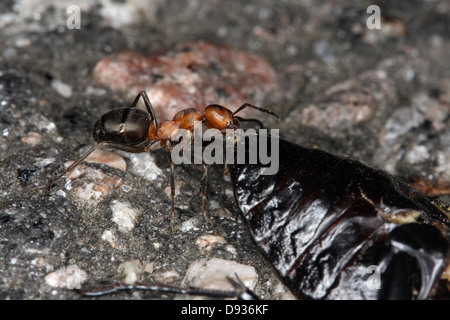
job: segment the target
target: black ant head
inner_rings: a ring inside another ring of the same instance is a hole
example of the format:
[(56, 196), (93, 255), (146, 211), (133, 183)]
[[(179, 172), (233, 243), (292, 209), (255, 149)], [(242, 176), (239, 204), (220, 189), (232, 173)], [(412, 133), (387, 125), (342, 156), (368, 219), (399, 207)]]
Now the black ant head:
[(153, 121), (151, 115), (146, 111), (136, 108), (119, 108), (110, 111), (102, 115), (95, 124), (92, 135), (93, 139), (96, 143), (105, 142), (112, 142), (127, 145), (137, 145), (146, 141), (150, 127)]

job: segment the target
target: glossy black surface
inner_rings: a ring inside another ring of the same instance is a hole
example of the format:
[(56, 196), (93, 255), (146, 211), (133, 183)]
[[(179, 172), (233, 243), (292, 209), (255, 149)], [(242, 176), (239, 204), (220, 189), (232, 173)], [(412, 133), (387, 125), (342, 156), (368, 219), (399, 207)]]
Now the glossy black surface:
[[(436, 202), (385, 172), (348, 158), (340, 157), (317, 149), (305, 148), (284, 140), (280, 140), (279, 151), (279, 171), (274, 175), (261, 175), (264, 168), (261, 164), (249, 165), (227, 165), (232, 178), (236, 200), (255, 241), (282, 279), (298, 297), (317, 299), (430, 299), (439, 292), (449, 293), (440, 277), (449, 259), (449, 213)], [(380, 270), (380, 282), (372, 282), (370, 265)]]

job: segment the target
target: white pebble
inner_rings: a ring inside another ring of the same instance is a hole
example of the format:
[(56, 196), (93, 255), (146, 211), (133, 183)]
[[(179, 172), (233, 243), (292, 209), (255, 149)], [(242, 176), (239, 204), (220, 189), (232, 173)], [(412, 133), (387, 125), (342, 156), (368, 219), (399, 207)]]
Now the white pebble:
[(407, 161), (412, 164), (421, 163), (419, 162), (425, 161), (430, 158), (430, 156), (428, 150), (425, 146), (421, 145), (416, 145), (407, 153), (406, 158)]
[(126, 171), (126, 162), (123, 157), (122, 157), (115, 153), (103, 150), (95, 150), (93, 153), (88, 156), (85, 160), (87, 162), (94, 163), (105, 164), (113, 168), (119, 169), (120, 170), (124, 172)]
[(175, 279), (180, 277), (179, 273), (174, 270), (169, 270), (167, 271), (155, 274), (154, 277), (157, 282), (164, 283), (169, 283), (174, 281)]
[(111, 230), (105, 230), (102, 235), (101, 238), (103, 240), (109, 243), (113, 246), (114, 246), (114, 242), (115, 238)]
[(199, 237), (195, 240), (195, 244), (197, 245), (199, 249), (202, 253), (206, 253), (210, 252), (213, 248), (219, 245), (225, 244), (226, 242), (225, 238), (221, 236), (211, 235), (204, 235)]
[(196, 218), (192, 218), (183, 222), (180, 227), (179, 230), (183, 232), (188, 232), (192, 230), (195, 231), (199, 230), (200, 229), (196, 227), (197, 223), (198, 223)]
[(116, 223), (118, 227), (119, 231), (126, 232), (131, 231), (134, 227), (136, 223), (139, 212), (138, 210), (134, 209), (127, 204), (116, 200), (114, 200), (111, 207), (112, 211), (112, 221)]
[(67, 84), (66, 84), (59, 80), (56, 79), (51, 82), (51, 87), (57, 91), (60, 95), (66, 98), (68, 98), (72, 96), (72, 87)]
[[(237, 274), (240, 280), (251, 290), (253, 290), (258, 280), (258, 275), (254, 267), (247, 265), (241, 264), (235, 261), (216, 258), (209, 259), (211, 260), (203, 259), (197, 260), (190, 265), (183, 280), (182, 284), (207, 289), (226, 290), (235, 290), (226, 277), (229, 277), (235, 279)], [(179, 296), (176, 298), (187, 299), (193, 299), (192, 297), (184, 296)]]
[(152, 244), (155, 250), (159, 250), (162, 246), (162, 244), (158, 242), (156, 242)]
[(141, 176), (150, 181), (153, 181), (163, 174), (162, 170), (158, 167), (152, 155), (148, 153), (131, 154), (127, 154), (131, 161), (131, 171)]
[(82, 283), (86, 281), (88, 277), (86, 272), (78, 267), (77, 265), (69, 265), (71, 266), (61, 268), (49, 274), (45, 277), (45, 280), (48, 285), (52, 287), (72, 289), (80, 289)]
[(124, 278), (124, 283), (129, 284), (133, 284), (138, 281), (140, 276), (143, 272), (143, 266), (141, 261), (137, 259), (135, 260), (129, 261), (122, 263), (119, 267), (119, 271), (123, 274)]
[(234, 255), (236, 255), (237, 251), (235, 247), (231, 245), (226, 245), (225, 248), (225, 250), (233, 254)]

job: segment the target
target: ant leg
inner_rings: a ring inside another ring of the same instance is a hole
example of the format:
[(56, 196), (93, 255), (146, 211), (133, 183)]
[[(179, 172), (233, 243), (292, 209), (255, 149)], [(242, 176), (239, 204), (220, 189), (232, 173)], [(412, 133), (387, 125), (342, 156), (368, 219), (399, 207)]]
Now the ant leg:
[(223, 178), (226, 179), (226, 178), (229, 174), (229, 170), (227, 165), (224, 161), (224, 163)]
[(140, 153), (148, 151), (150, 147), (143, 147), (129, 146), (116, 143), (112, 142), (101, 142), (88, 150), (61, 174), (56, 177), (48, 182), (47, 184), (26, 190), (22, 191), (25, 193), (33, 192), (36, 191), (46, 189), (50, 187), (61, 179), (61, 178), (70, 173), (79, 165), (93, 152), (97, 149), (102, 149), (109, 148), (134, 153)]
[(136, 97), (130, 107), (131, 108), (135, 108), (140, 97), (142, 97), (146, 108), (148, 113), (151, 115), (152, 120), (155, 124), (156, 130), (158, 130), (158, 125), (153, 107), (147, 94), (146, 91), (142, 90)]
[(208, 166), (204, 164), (202, 164), (204, 171), (202, 179), (201, 187), (201, 191), (200, 193), (202, 200), (202, 213), (204, 217), (204, 219), (211, 225), (209, 226), (213, 226), (212, 223), (206, 213), (206, 209), (207, 195), (206, 190), (207, 192), (207, 180)]
[(36, 191), (46, 189), (50, 187), (57, 182), (64, 176), (70, 173), (94, 151), (99, 148), (101, 148), (101, 144), (98, 144), (93, 147), (87, 151), (77, 160), (64, 171), (66, 172), (64, 172), (48, 182), (47, 184), (33, 188), (26, 190), (22, 191), (25, 193), (33, 192)]
[(238, 276), (235, 272), (236, 281), (228, 276), (227, 279), (231, 285), (235, 288), (236, 292), (236, 298), (239, 300), (259, 300), (259, 297), (248, 288), (244, 283)]
[(166, 150), (167, 156), (170, 166), (170, 175), (169, 179), (170, 181), (171, 201), (171, 226), (172, 230), (173, 230), (175, 218), (175, 207), (174, 203), (175, 193), (174, 170), (174, 164), (171, 158), (172, 145), (170, 141), (166, 141)]
[(251, 108), (258, 110), (262, 112), (264, 112), (273, 116), (279, 119), (280, 117), (275, 113), (269, 110), (252, 105), (248, 103), (245, 103), (237, 109), (233, 114), (234, 115), (239, 112), (248, 107)]

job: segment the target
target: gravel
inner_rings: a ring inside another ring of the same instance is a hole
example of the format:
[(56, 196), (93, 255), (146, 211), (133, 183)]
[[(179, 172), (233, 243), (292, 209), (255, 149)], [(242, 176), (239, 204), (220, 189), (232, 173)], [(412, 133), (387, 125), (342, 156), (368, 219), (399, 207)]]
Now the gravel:
[[(382, 30), (366, 28), (367, 8), (374, 1), (276, 1), (185, 1), (181, 7), (176, 0), (122, 1), (87, 0), (79, 3), (79, 26), (74, 15), (78, 1), (53, 1), (13, 0), (0, 2), (0, 254), (0, 299), (83, 299), (70, 288), (77, 286), (96, 286), (100, 281), (116, 282), (126, 278), (144, 282), (162, 279), (173, 285), (180, 285), (193, 262), (220, 259), (255, 269), (255, 292), (263, 299), (289, 298), (270, 266), (257, 249), (240, 217), (231, 192), (231, 186), (221, 167), (209, 169), (208, 212), (214, 227), (206, 223), (201, 213), (200, 183), (203, 171), (201, 166), (176, 166), (176, 221), (174, 231), (170, 227), (170, 198), (164, 190), (168, 187), (169, 169), (164, 149), (147, 156), (117, 152), (119, 166), (115, 167), (102, 160), (83, 164), (47, 192), (21, 193), (22, 189), (45, 183), (65, 168), (91, 145), (90, 134), (95, 121), (108, 110), (130, 104), (143, 83), (137, 83), (117, 89), (97, 80), (96, 65), (125, 51), (141, 60), (157, 57), (176, 59), (183, 51), (179, 49), (188, 42), (199, 52), (226, 47), (230, 56), (254, 57), (266, 69), (267, 84), (253, 75), (245, 68), (218, 66), (229, 78), (216, 73), (208, 84), (208, 76), (217, 66), (189, 70), (188, 76), (207, 76), (197, 83), (177, 72), (176, 83), (205, 84), (209, 86), (190, 87), (191, 92), (211, 95), (200, 103), (224, 103), (233, 110), (246, 101), (273, 110), (281, 116), (280, 121), (263, 114), (257, 116), (270, 128), (280, 128), (281, 136), (297, 143), (351, 156), (385, 169), (409, 182), (428, 181), (435, 187), (450, 190), (450, 61), (447, 56), (450, 51), (450, 3), (444, 0), (428, 1), (376, 1), (381, 8)], [(173, 299), (174, 295), (137, 292), (132, 295), (118, 293), (106, 299)], [(169, 81), (170, 73), (152, 77), (156, 82)], [(225, 90), (217, 84), (225, 79), (232, 84)], [(437, 193), (442, 200), (450, 202), (449, 194)], [(160, 115), (170, 119), (174, 110)], [(125, 81), (117, 74), (115, 80)], [(151, 90), (147, 80), (145, 88)]]

